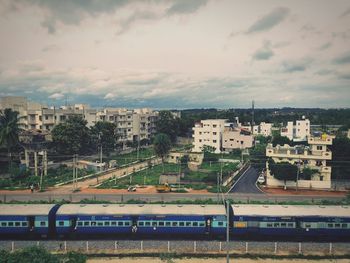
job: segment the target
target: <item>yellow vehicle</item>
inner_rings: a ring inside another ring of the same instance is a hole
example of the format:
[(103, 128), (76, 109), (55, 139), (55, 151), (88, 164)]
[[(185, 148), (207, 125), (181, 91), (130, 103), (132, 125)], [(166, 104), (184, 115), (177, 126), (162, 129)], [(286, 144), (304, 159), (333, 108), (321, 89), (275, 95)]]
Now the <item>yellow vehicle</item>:
[(171, 190), (171, 188), (167, 183), (162, 185), (157, 185), (156, 188), (157, 192), (162, 192), (162, 193), (166, 192), (170, 192)]

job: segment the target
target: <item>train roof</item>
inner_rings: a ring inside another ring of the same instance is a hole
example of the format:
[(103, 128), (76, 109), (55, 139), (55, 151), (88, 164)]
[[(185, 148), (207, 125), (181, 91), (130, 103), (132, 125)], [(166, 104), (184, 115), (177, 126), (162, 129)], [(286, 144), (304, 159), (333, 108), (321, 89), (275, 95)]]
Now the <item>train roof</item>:
[(148, 204), (82, 204), (66, 204), (68, 205), (63, 205), (58, 209), (57, 215), (75, 214), (84, 215), (166, 215), (225, 215), (226, 213), (225, 207), (222, 205), (176, 205)]
[(23, 216), (34, 216), (38, 215), (41, 216), (48, 215), (51, 210), (55, 205), (56, 204), (1, 204), (0, 207), (0, 216), (9, 215), (11, 215), (16, 216), (14, 215)]
[(305, 205), (245, 205), (232, 205), (234, 216), (272, 216), (276, 217), (291, 216), (312, 216), (335, 217), (350, 217), (350, 206), (327, 206)]

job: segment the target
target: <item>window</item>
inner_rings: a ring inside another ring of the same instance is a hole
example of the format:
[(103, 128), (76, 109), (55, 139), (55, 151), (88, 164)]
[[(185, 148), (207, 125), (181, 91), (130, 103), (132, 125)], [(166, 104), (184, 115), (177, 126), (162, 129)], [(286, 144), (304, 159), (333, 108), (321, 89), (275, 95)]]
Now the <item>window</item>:
[(124, 222), (125, 227), (126, 226), (130, 226), (130, 222)]
[(274, 227), (279, 227), (279, 223), (274, 223)]
[(306, 229), (307, 228), (311, 228), (311, 224), (305, 224)]
[(117, 222), (116, 221), (112, 221), (111, 224), (112, 226), (116, 226), (117, 224)]
[(144, 226), (144, 222), (141, 221), (137, 224), (140, 226)]
[(281, 227), (286, 227), (287, 224), (285, 223), (281, 223)]
[(328, 228), (333, 228), (333, 224), (328, 224)]
[(110, 226), (110, 222), (104, 222), (105, 227), (106, 226)]
[(165, 222), (166, 226), (171, 226), (171, 222)]
[(7, 223), (5, 222), (1, 222), (1, 226), (4, 227), (8, 226), (7, 225)]
[[(90, 224), (89, 223), (91, 222), (85, 221), (84, 224), (84, 226), (89, 226)], [(62, 223), (63, 226), (63, 222), (61, 222), (58, 224), (62, 225), (60, 224)]]
[(103, 226), (103, 222), (97, 222), (98, 227), (99, 226)]
[(200, 227), (204, 227), (205, 225), (205, 223), (204, 222), (200, 222), (199, 225)]
[(152, 221), (152, 226), (157, 226), (157, 222), (155, 220), (153, 223)]
[(46, 226), (46, 222), (45, 221), (41, 221), (40, 224), (40, 226)]
[(217, 132), (213, 132), (213, 135), (217, 135)]
[(185, 222), (179, 222), (179, 226), (182, 226), (182, 228), (185, 224)]
[(92, 221), (94, 222), (91, 222), (91, 226), (96, 226), (96, 221)]
[(20, 222), (15, 222), (15, 226), (20, 226)]
[(216, 143), (217, 141), (218, 140), (213, 140), (213, 143)]
[(159, 221), (161, 222), (158, 222), (159, 227), (160, 226), (164, 226), (165, 223), (163, 221)]
[(340, 224), (338, 223), (337, 223), (333, 226), (336, 228), (340, 228)]
[(172, 222), (172, 226), (175, 227), (178, 225), (178, 222)]
[(293, 223), (288, 223), (288, 227), (293, 227)]
[(273, 226), (272, 223), (267, 223), (267, 227), (272, 227)]
[(202, 142), (202, 139), (199, 139), (199, 142)]
[(223, 222), (218, 222), (218, 226), (223, 226)]
[(145, 222), (145, 226), (150, 226), (152, 224), (149, 222)]
[(8, 226), (12, 226), (11, 227), (13, 226), (13, 222), (8, 222)]
[(344, 223), (340, 226), (343, 228), (347, 228), (347, 224), (345, 223)]
[(78, 222), (77, 225), (79, 226), (83, 226), (83, 222)]
[(191, 226), (191, 222), (186, 222), (186, 226), (189, 227)]
[(28, 226), (27, 222), (22, 222), (22, 227), (24, 227)]
[(218, 126), (215, 124), (214, 123), (213, 128), (216, 128)]
[(121, 221), (119, 221), (118, 224), (118, 226), (123, 226), (123, 222)]
[(193, 227), (197, 227), (198, 226), (198, 222), (193, 222)]

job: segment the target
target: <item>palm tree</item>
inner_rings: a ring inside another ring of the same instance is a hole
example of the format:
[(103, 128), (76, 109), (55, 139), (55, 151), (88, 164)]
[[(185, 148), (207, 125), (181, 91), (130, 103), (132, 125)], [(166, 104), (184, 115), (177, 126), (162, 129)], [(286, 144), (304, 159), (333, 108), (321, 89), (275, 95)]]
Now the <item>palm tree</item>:
[(12, 148), (18, 145), (18, 135), (20, 130), (18, 124), (18, 112), (8, 108), (7, 108), (3, 110), (0, 110), (0, 147), (6, 147), (7, 149), (9, 160), (9, 168), (11, 172), (12, 170), (12, 156), (11, 152)]

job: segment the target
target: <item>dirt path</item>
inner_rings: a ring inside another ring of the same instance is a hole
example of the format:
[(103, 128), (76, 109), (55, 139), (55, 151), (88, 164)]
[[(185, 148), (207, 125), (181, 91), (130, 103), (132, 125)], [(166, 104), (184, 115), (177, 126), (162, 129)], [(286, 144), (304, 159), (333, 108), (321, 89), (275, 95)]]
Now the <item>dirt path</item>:
[(319, 195), (320, 196), (334, 196), (345, 197), (348, 192), (346, 191), (330, 191), (314, 190), (310, 190), (300, 189), (297, 191), (294, 189), (289, 189), (285, 190), (281, 188), (273, 188), (261, 187), (260, 189), (264, 191), (266, 193), (270, 195), (285, 195), (302, 196), (306, 196), (310, 195), (315, 196)]

